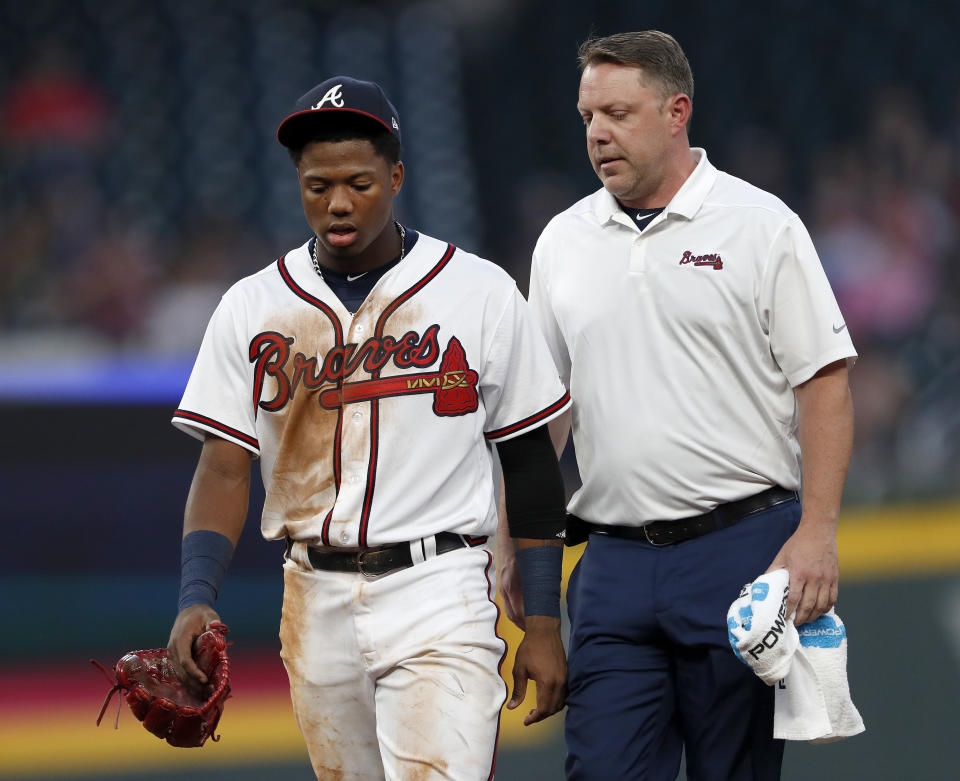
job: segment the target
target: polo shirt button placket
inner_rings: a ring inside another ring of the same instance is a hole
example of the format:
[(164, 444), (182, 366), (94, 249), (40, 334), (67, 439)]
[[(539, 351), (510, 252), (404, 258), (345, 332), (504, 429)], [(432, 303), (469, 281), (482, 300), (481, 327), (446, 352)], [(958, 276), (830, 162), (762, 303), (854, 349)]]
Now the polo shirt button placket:
[(645, 276), (647, 272), (646, 263), (646, 243), (642, 237), (637, 237), (634, 241), (631, 247), (630, 255), (629, 274)]

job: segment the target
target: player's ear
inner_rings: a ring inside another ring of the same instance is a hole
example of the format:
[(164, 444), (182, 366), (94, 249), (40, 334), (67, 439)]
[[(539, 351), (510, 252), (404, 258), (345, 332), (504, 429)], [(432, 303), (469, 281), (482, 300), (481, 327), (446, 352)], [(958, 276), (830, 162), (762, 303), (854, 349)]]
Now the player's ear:
[(398, 195), (402, 187), (405, 173), (403, 162), (399, 161), (395, 163), (394, 162), (391, 173), (391, 192), (393, 196)]
[(688, 125), (692, 111), (692, 100), (684, 93), (678, 93), (667, 99), (665, 109), (667, 113), (670, 126), (674, 134), (684, 131)]

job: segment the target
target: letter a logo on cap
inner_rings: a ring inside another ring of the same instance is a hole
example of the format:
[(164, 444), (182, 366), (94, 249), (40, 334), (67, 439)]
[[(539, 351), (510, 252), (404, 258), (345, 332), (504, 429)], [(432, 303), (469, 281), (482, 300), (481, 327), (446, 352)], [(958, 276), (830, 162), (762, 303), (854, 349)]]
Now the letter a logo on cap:
[(328, 101), (335, 107), (340, 108), (344, 106), (341, 89), (343, 84), (337, 84), (328, 90), (321, 100), (310, 108), (313, 109), (320, 109)]

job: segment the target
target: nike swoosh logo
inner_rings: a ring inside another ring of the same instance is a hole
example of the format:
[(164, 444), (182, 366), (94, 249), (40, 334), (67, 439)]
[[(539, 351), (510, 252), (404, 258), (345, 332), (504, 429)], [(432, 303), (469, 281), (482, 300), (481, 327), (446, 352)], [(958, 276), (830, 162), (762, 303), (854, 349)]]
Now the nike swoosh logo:
[(354, 281), (360, 278), (368, 273), (369, 272), (365, 272), (354, 276), (349, 275), (348, 274), (346, 278), (348, 282)]
[(651, 218), (655, 216), (655, 214), (646, 214), (648, 215), (637, 214), (636, 218), (634, 219), (639, 220), (646, 220)]
[(840, 333), (846, 328), (846, 324), (844, 323), (839, 327), (833, 326), (833, 331), (836, 335)]

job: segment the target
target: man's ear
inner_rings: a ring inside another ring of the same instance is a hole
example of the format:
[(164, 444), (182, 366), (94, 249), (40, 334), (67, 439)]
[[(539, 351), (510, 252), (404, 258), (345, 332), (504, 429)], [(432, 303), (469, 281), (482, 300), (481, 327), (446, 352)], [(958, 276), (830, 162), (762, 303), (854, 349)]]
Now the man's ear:
[(403, 181), (404, 181), (405, 171), (402, 161), (398, 161), (393, 166), (391, 173), (391, 178), (392, 182), (391, 191), (393, 196), (398, 195), (402, 187)]
[(684, 93), (678, 93), (667, 99), (666, 111), (667, 111), (671, 128), (674, 134), (681, 132), (687, 128), (692, 112), (692, 102), (689, 97)]

